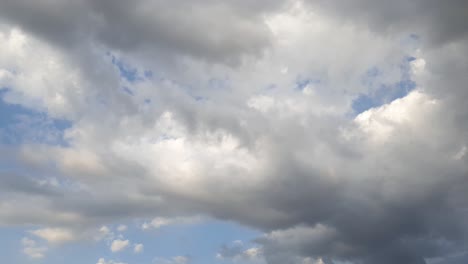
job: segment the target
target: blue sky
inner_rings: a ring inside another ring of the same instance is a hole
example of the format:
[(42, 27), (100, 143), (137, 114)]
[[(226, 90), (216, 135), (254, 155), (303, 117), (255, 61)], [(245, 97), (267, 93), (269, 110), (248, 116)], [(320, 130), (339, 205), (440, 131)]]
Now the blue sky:
[[(72, 264), (85, 263), (96, 263), (99, 258), (120, 262), (145, 263), (154, 263), (157, 258), (170, 260), (175, 257), (180, 256), (188, 257), (191, 263), (227, 263), (216, 258), (217, 253), (223, 245), (229, 245), (234, 241), (243, 241), (246, 247), (253, 246), (252, 240), (260, 234), (260, 232), (232, 223), (206, 219), (195, 223), (171, 225), (152, 230), (142, 230), (140, 225), (130, 223), (126, 225), (128, 229), (121, 232), (117, 231), (118, 225), (110, 227), (115, 232), (132, 242), (126, 248), (118, 252), (111, 252), (109, 241), (87, 241), (50, 247), (47, 253), (47, 258), (37, 260), (33, 263), (61, 263), (65, 261)], [(17, 251), (22, 247), (21, 242), (22, 237), (32, 237), (25, 229), (9, 229), (2, 228), (0, 231), (2, 239), (2, 246), (6, 254), (1, 257), (4, 261), (21, 264), (32, 262), (27, 256)], [(144, 250), (140, 253), (134, 253), (134, 244), (143, 244)], [(38, 239), (38, 243), (45, 244), (47, 243)]]
[(368, 94), (359, 94), (356, 99), (353, 100), (352, 107), (356, 114), (363, 112), (371, 108), (378, 107), (382, 105), (387, 104), (397, 99), (404, 97), (416, 87), (416, 83), (411, 78), (410, 70), (411, 72), (410, 63), (416, 58), (410, 57), (405, 57), (402, 61), (400, 66), (401, 76), (400, 80), (394, 83), (385, 83), (379, 80), (379, 76), (386, 74), (377, 67), (372, 68), (367, 71), (363, 78), (364, 85), (369, 86), (370, 90)]
[(8, 88), (0, 89), (0, 128), (1, 142), (4, 144), (21, 144), (26, 142), (50, 144), (55, 145), (67, 145), (63, 132), (71, 126), (71, 124), (68, 120), (52, 118), (45, 112), (36, 111), (17, 104), (5, 102), (4, 97), (7, 92), (8, 94)]

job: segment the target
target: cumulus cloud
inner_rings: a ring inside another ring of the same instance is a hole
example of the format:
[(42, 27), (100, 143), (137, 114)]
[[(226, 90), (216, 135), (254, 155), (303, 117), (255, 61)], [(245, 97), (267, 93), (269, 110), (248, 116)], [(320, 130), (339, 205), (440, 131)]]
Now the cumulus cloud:
[(118, 252), (124, 250), (128, 245), (129, 247), (129, 240), (125, 240), (117, 239), (115, 240), (113, 240), (111, 244), (110, 249), (113, 252)]
[(100, 227), (94, 236), (94, 239), (98, 241), (105, 239), (110, 240), (111, 240), (114, 238), (114, 234), (110, 229), (110, 228), (104, 225), (105, 226)]
[(136, 254), (142, 253), (144, 249), (144, 245), (142, 244), (135, 244), (134, 247), (134, 253), (138, 253)]
[[(410, 264), (465, 261), (468, 232), (466, 208), (468, 183), (467, 148), (468, 52), (465, 1), (337, 1), (206, 1), (121, 1), (89, 1), (33, 3), (7, 0), (0, 3), (0, 82), (2, 103), (24, 108), (27, 115), (11, 120), (15, 125), (0, 131), (3, 136), (11, 131), (41, 131), (27, 136), (23, 143), (0, 145), (0, 165), (6, 164), (0, 175), (0, 224), (41, 226), (30, 233), (51, 243), (63, 243), (93, 234), (97, 240), (109, 239), (112, 252), (124, 250), (131, 242), (115, 236), (108, 226), (134, 219), (151, 219), (142, 224), (141, 229), (155, 229), (188, 221), (198, 215), (236, 222), (264, 232), (256, 240), (257, 246), (248, 248), (236, 244), (223, 247), (219, 253), (220, 258), (245, 260), (257, 257), (269, 263), (350, 263), (354, 264), (391, 263)], [(29, 112), (45, 115), (36, 122), (52, 124), (65, 119), (70, 125), (52, 129), (48, 126), (31, 127)], [(47, 249), (25, 239), (24, 253), (41, 259)], [(160, 263), (187, 263), (189, 258), (177, 257), (172, 259), (159, 259)], [(127, 226), (117, 226), (117, 231), (124, 232)], [(99, 263), (113, 263), (100, 258)]]
[(62, 228), (42, 228), (44, 229), (39, 229), (31, 231), (31, 235), (32, 234), (45, 240), (49, 242), (50, 243), (60, 243), (69, 242), (74, 240), (77, 239), (76, 235), (70, 230)]
[(264, 263), (264, 258), (262, 248), (256, 247), (246, 247), (242, 241), (236, 240), (229, 244), (223, 245), (216, 255), (216, 259), (223, 261), (232, 261), (236, 263)]

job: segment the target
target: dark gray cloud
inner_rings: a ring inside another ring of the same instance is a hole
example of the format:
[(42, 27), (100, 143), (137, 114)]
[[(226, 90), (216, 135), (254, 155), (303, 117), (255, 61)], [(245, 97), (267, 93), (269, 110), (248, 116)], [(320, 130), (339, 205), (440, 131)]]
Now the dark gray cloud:
[(253, 54), (259, 55), (265, 47), (269, 45), (271, 35), (269, 30), (262, 20), (262, 16), (277, 9), (282, 1), (259, 1), (255, 3), (244, 1), (174, 1), (170, 3), (163, 1), (87, 1), (83, 0), (70, 2), (56, 1), (44, 1), (32, 3), (28, 1), (13, 1), (7, 0), (0, 3), (1, 17), (9, 22), (63, 47), (79, 46), (90, 42), (94, 45), (103, 45), (111, 49), (138, 54), (150, 55), (153, 59), (162, 60), (172, 57), (178, 57), (189, 56), (208, 61), (237, 63), (242, 56)]
[(403, 32), (418, 34), (428, 39), (428, 45), (437, 45), (465, 38), (467, 37), (468, 32), (467, 28), (466, 15), (468, 11), (468, 3), (463, 0), (455, 0), (447, 2), (443, 2), (435, 0), (397, 1), (375, 1), (361, 0), (347, 1), (345, 4), (340, 1), (321, 1), (307, 0), (306, 3), (312, 4), (313, 8), (323, 11), (329, 12), (338, 18), (343, 20), (352, 24), (360, 24), (368, 27), (372, 29), (376, 32), (385, 34)]
[(21, 175), (17, 175), (13, 172), (2, 172), (0, 179), (0, 188), (3, 194), (20, 193), (31, 195), (44, 196), (54, 197), (55, 196), (60, 196), (60, 192), (51, 187), (46, 185), (47, 184), (35, 181), (31, 178)]

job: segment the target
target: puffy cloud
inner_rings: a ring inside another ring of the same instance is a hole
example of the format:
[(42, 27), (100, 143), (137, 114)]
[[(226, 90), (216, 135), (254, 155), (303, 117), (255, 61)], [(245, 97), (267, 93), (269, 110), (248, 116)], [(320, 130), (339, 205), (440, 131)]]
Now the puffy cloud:
[(105, 239), (109, 239), (109, 240), (113, 239), (114, 235), (114, 233), (106, 226), (101, 226), (98, 231), (94, 238), (99, 241), (100, 240)]
[(124, 250), (129, 244), (130, 243), (129, 240), (125, 240), (117, 239), (112, 241), (110, 248), (112, 252), (118, 252)]
[(258, 247), (254, 247), (246, 248), (243, 242), (239, 240), (237, 240), (228, 245), (223, 245), (216, 255), (217, 259), (225, 261), (232, 261), (242, 263), (264, 263), (264, 258), (262, 249)]
[(134, 247), (134, 253), (138, 253), (136, 254), (142, 253), (144, 249), (144, 245), (142, 244), (135, 244)]
[(42, 228), (44, 229), (39, 229), (31, 231), (30, 233), (47, 241), (50, 243), (56, 243), (56, 244), (60, 243), (69, 242), (77, 239), (77, 237), (73, 232), (73, 231), (68, 229), (62, 228)]

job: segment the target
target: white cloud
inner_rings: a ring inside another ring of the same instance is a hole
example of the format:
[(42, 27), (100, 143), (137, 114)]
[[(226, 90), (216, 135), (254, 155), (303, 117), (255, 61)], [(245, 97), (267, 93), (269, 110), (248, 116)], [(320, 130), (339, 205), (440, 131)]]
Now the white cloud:
[(263, 96), (257, 96), (249, 99), (247, 103), (248, 106), (259, 111), (263, 113), (265, 113), (267, 112), (274, 107), (275, 103), (274, 99), (270, 97), (262, 95)]
[(60, 243), (69, 242), (77, 239), (77, 237), (72, 230), (67, 229), (63, 228), (42, 228), (44, 229), (39, 229), (31, 231), (29, 232), (41, 238), (46, 240), (50, 243)]
[(176, 256), (169, 259), (165, 258), (155, 258), (153, 261), (154, 264), (185, 264), (189, 263), (189, 258), (184, 256)]
[(363, 131), (367, 134), (369, 139), (374, 140), (374, 143), (381, 143), (385, 142), (399, 129), (403, 126), (408, 126), (421, 129), (420, 128), (428, 124), (424, 124), (424, 118), (435, 112), (440, 107), (437, 102), (437, 101), (421, 91), (413, 91), (405, 97), (394, 101), (389, 104), (376, 108), (371, 109), (358, 115), (355, 120)]
[(177, 217), (173, 218), (157, 217), (152, 219), (151, 222), (145, 222), (141, 225), (141, 229), (145, 230), (152, 229), (158, 229), (165, 226), (170, 225), (178, 224), (179, 225), (183, 225), (196, 223), (202, 220), (200, 219), (202, 218), (194, 216), (196, 217)]
[(468, 149), (464, 144), (460, 149), (453, 157), (454, 159), (459, 160), (463, 159), (466, 155), (468, 151)]
[(45, 253), (47, 252), (48, 248), (44, 246), (38, 246), (36, 241), (33, 240), (26, 237), (21, 240), (21, 242), (23, 246), (22, 252), (32, 259), (40, 259), (45, 257)]
[(418, 58), (411, 62), (411, 68), (414, 74), (420, 74), (424, 73), (425, 68), (426, 64), (426, 61), (424, 59), (420, 58)]
[(94, 239), (98, 241), (105, 239), (108, 240), (113, 240), (115, 236), (114, 234), (109, 227), (104, 225), (105, 226), (102, 226), (95, 232)]
[(118, 252), (124, 250), (129, 244), (130, 243), (129, 240), (122, 240), (119, 239), (112, 241), (110, 248), (112, 252)]
[(144, 245), (142, 244), (135, 244), (134, 247), (134, 253), (140, 254), (139, 253), (143, 252), (144, 248)]
[(168, 225), (172, 222), (171, 219), (159, 217), (155, 217), (150, 223), (143, 223), (142, 228), (143, 229), (155, 228), (159, 228), (163, 226)]
[(127, 230), (127, 226), (125, 225), (119, 225), (117, 228), (117, 229), (119, 232), (123, 232)]
[(253, 247), (245, 250), (244, 253), (245, 256), (250, 259), (260, 257), (262, 253), (261, 249), (257, 247)]
[(113, 261), (115, 260), (109, 260), (107, 261), (103, 258), (99, 258), (98, 262), (95, 264), (127, 264), (123, 262)]
[(183, 256), (177, 256), (173, 258), (174, 262), (174, 263), (179, 264), (184, 264), (188, 263), (189, 259), (187, 257)]
[(216, 255), (216, 259), (223, 260), (232, 261), (235, 263), (264, 263), (264, 258), (263, 251), (261, 247), (255, 247), (245, 248), (244, 243), (240, 240), (236, 240), (227, 245), (223, 245), (220, 250)]
[(301, 264), (325, 264), (322, 258), (314, 259), (310, 257), (305, 257), (304, 259), (303, 257)]
[(102, 226), (99, 230), (99, 232), (106, 235), (112, 232), (110, 230), (107, 226)]

